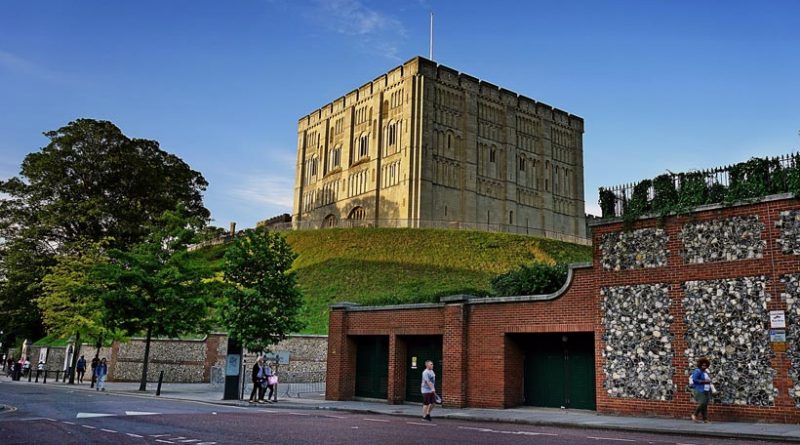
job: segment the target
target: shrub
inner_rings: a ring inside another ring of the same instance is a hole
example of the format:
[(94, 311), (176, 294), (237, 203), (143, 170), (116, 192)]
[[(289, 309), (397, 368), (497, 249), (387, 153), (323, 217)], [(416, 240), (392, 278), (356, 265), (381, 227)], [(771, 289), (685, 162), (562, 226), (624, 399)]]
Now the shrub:
[(564, 264), (559, 264), (551, 265), (537, 262), (530, 265), (523, 265), (506, 273), (498, 275), (492, 279), (491, 286), (494, 294), (498, 296), (530, 295), (543, 294), (547, 294), (555, 292), (563, 286), (567, 278), (567, 266)]

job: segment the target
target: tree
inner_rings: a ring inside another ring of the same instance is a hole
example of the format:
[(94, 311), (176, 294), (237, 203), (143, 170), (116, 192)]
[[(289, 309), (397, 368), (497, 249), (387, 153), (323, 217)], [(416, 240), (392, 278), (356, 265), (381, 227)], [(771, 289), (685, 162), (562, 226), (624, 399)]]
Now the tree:
[(81, 240), (97, 241), (109, 238), (112, 247), (124, 249), (143, 240), (149, 226), (164, 212), (182, 204), (189, 214), (206, 221), (210, 213), (202, 205), (202, 193), (208, 185), (205, 179), (179, 158), (160, 149), (158, 142), (144, 139), (128, 138), (111, 122), (80, 118), (57, 130), (44, 133), (51, 141), (39, 151), (27, 155), (21, 166), (20, 176), (0, 182), (0, 250), (13, 252), (23, 246), (29, 250), (29, 261), (10, 261), (0, 258), (0, 318), (16, 320), (15, 332), (26, 336), (41, 330), (32, 290), (39, 286), (47, 268), (54, 263), (53, 257), (65, 246)]
[(41, 289), (41, 280), (53, 262), (51, 257), (43, 254), (39, 245), (29, 240), (22, 239), (0, 244), (0, 314), (2, 314), (4, 338), (0, 339), (4, 345), (12, 345), (15, 337), (24, 338), (40, 338), (44, 333), (40, 320), (41, 316), (36, 301)]
[(151, 340), (153, 336), (164, 336), (175, 337), (188, 333), (200, 333), (210, 328), (210, 309), (216, 287), (210, 279), (212, 272), (207, 263), (188, 254), (186, 247), (195, 240), (197, 231), (204, 224), (201, 219), (189, 216), (185, 208), (179, 208), (175, 211), (167, 211), (151, 227), (151, 234), (142, 242), (127, 250), (113, 249), (109, 251), (110, 262), (98, 267), (98, 275), (104, 279), (108, 290), (104, 295), (104, 302), (110, 326), (120, 329), (130, 334), (145, 332), (146, 339), (140, 388), (140, 392), (146, 390), (147, 377)]
[(301, 294), (297, 288), (295, 274), (289, 270), (296, 255), (283, 237), (275, 232), (270, 232), (265, 229), (248, 229), (225, 252), (224, 279), (228, 286), (225, 290), (220, 316), (231, 338), (251, 351), (263, 351), (273, 344), (285, 339), (287, 335), (303, 328), (298, 316), (302, 303)]
[(70, 384), (74, 383), (74, 372), (80, 351), (82, 336), (98, 339), (107, 332), (103, 300), (104, 286), (94, 275), (94, 270), (109, 261), (103, 252), (103, 242), (94, 243), (85, 242), (76, 244), (65, 253), (57, 257), (56, 263), (43, 278), (42, 295), (35, 301), (41, 311), (44, 325), (48, 333), (60, 337), (75, 335), (75, 348), (70, 369)]

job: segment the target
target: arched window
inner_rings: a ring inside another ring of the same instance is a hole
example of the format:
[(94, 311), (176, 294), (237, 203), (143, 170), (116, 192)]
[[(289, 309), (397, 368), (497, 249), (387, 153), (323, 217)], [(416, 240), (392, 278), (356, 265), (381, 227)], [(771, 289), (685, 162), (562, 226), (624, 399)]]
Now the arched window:
[(358, 158), (362, 158), (368, 156), (369, 152), (369, 134), (362, 134), (359, 139), (358, 144)]
[(352, 209), (349, 214), (348, 217), (349, 220), (358, 221), (364, 220), (365, 218), (365, 209), (359, 206)]
[(332, 214), (328, 214), (323, 220), (322, 224), (322, 228), (332, 228), (337, 226), (337, 221), (336, 216)]
[(329, 157), (328, 155), (329, 163), (329, 171), (340, 167), (341, 163), (341, 145), (337, 145), (337, 146), (329, 150)]
[(489, 162), (493, 163), (496, 162), (496, 149), (493, 145), (489, 150)]

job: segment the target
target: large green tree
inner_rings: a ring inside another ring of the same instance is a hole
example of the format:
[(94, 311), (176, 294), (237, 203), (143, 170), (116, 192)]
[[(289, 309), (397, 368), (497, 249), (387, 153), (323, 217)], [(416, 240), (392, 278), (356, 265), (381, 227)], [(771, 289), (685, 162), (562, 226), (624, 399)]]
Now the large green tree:
[[(194, 217), (207, 221), (209, 213), (202, 204), (202, 193), (208, 185), (205, 179), (175, 155), (163, 151), (157, 141), (127, 137), (111, 122), (80, 118), (57, 130), (44, 133), (50, 141), (42, 150), (28, 154), (22, 163), (19, 176), (0, 181), (0, 254), (0, 318), (14, 320), (9, 332), (23, 336), (33, 335), (42, 330), (35, 301), (37, 289), (57, 253), (65, 246), (80, 240), (97, 241), (108, 238), (112, 247), (124, 249), (143, 240), (149, 227), (164, 211), (174, 209), (179, 203)], [(17, 260), (24, 255), (28, 255), (28, 260)]]
[(111, 327), (122, 330), (130, 334), (144, 333), (146, 338), (140, 389), (146, 391), (151, 339), (159, 336), (176, 337), (180, 335), (201, 333), (211, 328), (211, 308), (217, 288), (212, 276), (213, 272), (205, 261), (187, 252), (187, 245), (195, 241), (199, 228), (203, 226), (203, 221), (187, 214), (186, 209), (180, 208), (175, 211), (166, 211), (150, 229), (150, 234), (146, 239), (127, 250), (113, 249), (109, 251), (110, 261), (97, 267), (97, 273), (105, 282), (104, 302), (107, 320)]
[(302, 302), (301, 295), (297, 287), (294, 273), (290, 270), (296, 255), (286, 241), (280, 234), (262, 229), (246, 230), (225, 252), (224, 280), (228, 286), (225, 290), (220, 316), (232, 339), (249, 350), (254, 351), (263, 351), (273, 344), (285, 339), (288, 334), (299, 331), (303, 326), (298, 317)]

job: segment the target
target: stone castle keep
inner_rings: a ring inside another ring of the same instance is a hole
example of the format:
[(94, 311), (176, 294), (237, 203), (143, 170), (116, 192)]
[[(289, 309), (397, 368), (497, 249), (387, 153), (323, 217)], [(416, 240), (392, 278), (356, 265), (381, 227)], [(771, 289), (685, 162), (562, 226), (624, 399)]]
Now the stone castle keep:
[(542, 236), (580, 242), (586, 241), (583, 172), (583, 119), (428, 60), (419, 56), (300, 119), (292, 222), (295, 229), (333, 227), (440, 227), (501, 231)]

